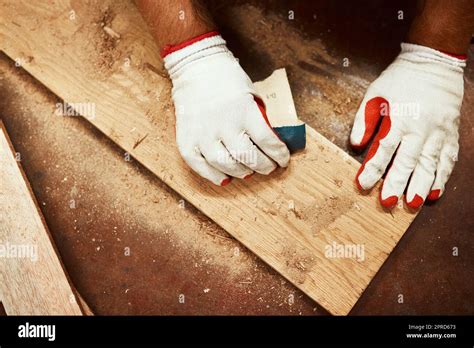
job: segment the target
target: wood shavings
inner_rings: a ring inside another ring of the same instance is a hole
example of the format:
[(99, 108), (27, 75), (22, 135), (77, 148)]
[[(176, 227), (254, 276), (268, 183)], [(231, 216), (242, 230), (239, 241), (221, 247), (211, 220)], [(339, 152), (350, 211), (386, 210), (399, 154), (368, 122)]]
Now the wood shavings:
[(104, 26), (103, 28), (106, 33), (113, 38), (118, 39), (120, 39), (121, 38), (120, 34), (119, 34), (113, 30), (113, 29), (108, 26)]

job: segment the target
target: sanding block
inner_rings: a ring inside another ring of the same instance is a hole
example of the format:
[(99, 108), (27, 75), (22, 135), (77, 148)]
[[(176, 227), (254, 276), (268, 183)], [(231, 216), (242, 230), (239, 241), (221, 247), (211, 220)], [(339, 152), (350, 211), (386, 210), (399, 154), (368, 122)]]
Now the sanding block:
[(262, 81), (256, 82), (254, 84), (256, 91), (265, 103), (267, 118), (275, 131), (285, 143), (291, 152), (304, 149), (306, 144), (306, 130), (304, 122), (298, 119), (287, 76), (286, 70), (283, 68), (274, 71), (269, 77)]

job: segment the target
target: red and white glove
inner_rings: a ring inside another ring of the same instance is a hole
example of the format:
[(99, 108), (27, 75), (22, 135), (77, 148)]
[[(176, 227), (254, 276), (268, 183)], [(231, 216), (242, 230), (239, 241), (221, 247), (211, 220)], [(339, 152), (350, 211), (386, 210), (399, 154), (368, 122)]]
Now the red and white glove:
[(269, 174), (278, 166), (287, 167), (290, 155), (286, 146), (273, 131), (266, 117), (263, 102), (257, 95), (251, 81), (227, 47), (222, 37), (215, 31), (200, 36), (179, 45), (165, 48), (162, 53), (165, 65), (173, 84), (172, 95), (175, 107), (176, 119), (176, 139), (179, 150), (186, 163), (197, 173), (215, 184), (224, 186), (230, 182), (230, 177), (247, 178), (255, 171), (261, 174)]
[(356, 177), (356, 182), (361, 190), (371, 189), (382, 176), (396, 152), (396, 155), (384, 181), (380, 196), (381, 204), (388, 208), (394, 207), (408, 185), (405, 199), (409, 208), (418, 209), (426, 199), (437, 200), (444, 191), (446, 183), (453, 169), (458, 153), (458, 131), (460, 111), (463, 97), (463, 70), (466, 61), (460, 57), (452, 56), (430, 48), (413, 44), (401, 43), (401, 52), (392, 64), (369, 87), (356, 115), (350, 139), (352, 146), (362, 148), (366, 146), (376, 129), (380, 119), (382, 119), (379, 130)]

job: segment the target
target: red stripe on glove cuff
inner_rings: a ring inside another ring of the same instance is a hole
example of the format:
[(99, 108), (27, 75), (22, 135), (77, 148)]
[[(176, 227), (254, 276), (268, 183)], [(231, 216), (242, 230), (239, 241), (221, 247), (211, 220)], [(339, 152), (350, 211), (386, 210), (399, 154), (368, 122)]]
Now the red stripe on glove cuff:
[(220, 35), (218, 31), (210, 31), (212, 32), (205, 33), (175, 45), (165, 45), (162, 49), (160, 53), (161, 57), (164, 58), (168, 55), (179, 50), (191, 45), (206, 38), (207, 38), (215, 36)]
[(439, 51), (441, 52), (452, 57), (462, 60), (467, 60), (467, 54), (462, 54), (460, 55), (451, 53), (444, 51)]

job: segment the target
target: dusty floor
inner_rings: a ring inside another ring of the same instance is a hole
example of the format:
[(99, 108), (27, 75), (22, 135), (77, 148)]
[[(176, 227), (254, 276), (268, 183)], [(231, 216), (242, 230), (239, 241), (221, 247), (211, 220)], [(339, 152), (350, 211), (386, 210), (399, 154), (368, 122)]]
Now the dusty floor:
[[(324, 314), (324, 310), (255, 257), (227, 234), (188, 204), (137, 163), (125, 161), (121, 150), (82, 119), (54, 115), (55, 105), (59, 100), (5, 57), (0, 56), (0, 113), (15, 146), (22, 156), (22, 163), (73, 282), (95, 312), (101, 314)], [(406, 31), (413, 9), (407, 0), (381, 9), (372, 1), (364, 1), (365, 9), (337, 1), (265, 1), (234, 1), (224, 6), (215, 1), (213, 10), (230, 45), (254, 81), (263, 78), (276, 68), (287, 67), (297, 109), (301, 118), (345, 150), (353, 116), (366, 87), (393, 58)], [(473, 206), (473, 113), (474, 109), (473, 68), (466, 72), (466, 87), (461, 128), (461, 154), (446, 195), (438, 204), (425, 207), (355, 307), (352, 314), (474, 314), (474, 244), (471, 234), (474, 229)], [(404, 10), (404, 21), (397, 20), (398, 10)], [(452, 256), (453, 247), (459, 248), (459, 256)], [(288, 11), (294, 11), (294, 20), (288, 18)], [(399, 295), (403, 295), (403, 303), (399, 303)]]

